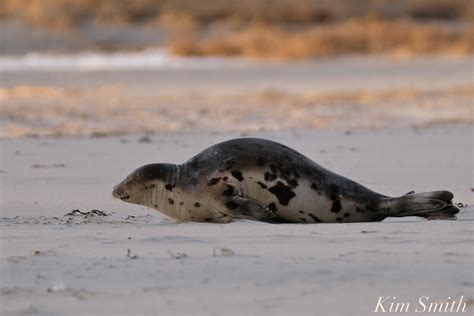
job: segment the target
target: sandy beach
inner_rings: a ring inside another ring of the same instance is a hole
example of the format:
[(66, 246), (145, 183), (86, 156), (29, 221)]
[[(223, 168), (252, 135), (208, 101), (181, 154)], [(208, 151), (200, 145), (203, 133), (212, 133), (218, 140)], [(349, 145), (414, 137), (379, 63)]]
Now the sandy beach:
[[(358, 1), (352, 0), (318, 1), (308, 0), (250, 1), (228, 2), (209, 0), (76, 1), (64, 0), (21, 1), (7, 0), (0, 10), (0, 193), (0, 314), (7, 316), (204, 315), (208, 316), (287, 315), (368, 315), (386, 311), (405, 315), (438, 314), (433, 305), (447, 314), (474, 314), (474, 86), (473, 3), (461, 0)], [(388, 218), (381, 222), (341, 224), (277, 224), (240, 220), (227, 224), (177, 222), (154, 210), (113, 199), (111, 189), (137, 167), (156, 162), (181, 163), (210, 145), (236, 137), (259, 137), (278, 141), (298, 151), (327, 168), (385, 195), (398, 196), (411, 192), (450, 190), (460, 211), (456, 220), (426, 220), (418, 217)]]
[[(38, 138), (2, 139), (1, 188), (2, 195), (1, 234), (1, 304), (4, 315), (177, 315), (367, 315), (374, 310), (379, 296), (390, 296), (412, 304), (414, 310), (420, 296), (429, 296), (434, 301), (463, 296), (469, 312), (473, 307), (473, 239), (472, 146), (473, 127), (469, 125), (453, 125), (444, 127), (346, 131), (334, 130), (300, 130), (254, 133), (250, 136), (270, 138), (288, 144), (327, 167), (386, 194), (401, 195), (411, 190), (420, 191), (447, 189), (454, 192), (456, 203), (466, 204), (455, 221), (428, 221), (416, 218), (389, 219), (379, 223), (298, 225), (276, 225), (241, 220), (227, 225), (191, 223), (176, 224), (173, 220), (144, 207), (128, 205), (112, 198), (110, 189), (138, 165), (159, 161), (179, 163), (210, 144), (240, 135), (236, 133), (179, 133), (150, 135), (146, 142), (139, 136), (92, 138)], [(95, 209), (105, 212), (107, 216), (64, 215), (76, 209), (86, 212)]]

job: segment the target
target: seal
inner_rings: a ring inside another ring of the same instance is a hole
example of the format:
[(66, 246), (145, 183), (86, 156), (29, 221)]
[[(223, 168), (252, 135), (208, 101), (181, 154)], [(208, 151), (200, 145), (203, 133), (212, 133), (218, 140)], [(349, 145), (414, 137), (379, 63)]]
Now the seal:
[(411, 192), (399, 197), (389, 197), (373, 191), (349, 179), (331, 172), (295, 150), (274, 141), (256, 138), (240, 138), (222, 142), (212, 146), (180, 165), (160, 163), (145, 165), (135, 170), (113, 189), (113, 196), (126, 202), (138, 204), (153, 208), (179, 221), (187, 221), (227, 223), (235, 219), (246, 219), (278, 223), (340, 223), (380, 221), (388, 217), (418, 216), (433, 219), (455, 218), (459, 210), (452, 202), (453, 194), (447, 191), (436, 191), (415, 194)]

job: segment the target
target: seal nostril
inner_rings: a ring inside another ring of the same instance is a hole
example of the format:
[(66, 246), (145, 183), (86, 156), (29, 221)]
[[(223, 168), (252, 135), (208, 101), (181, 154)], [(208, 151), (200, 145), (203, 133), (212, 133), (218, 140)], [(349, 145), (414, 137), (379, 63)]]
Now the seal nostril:
[[(126, 194), (125, 193), (123, 189), (120, 185), (118, 185), (114, 187), (112, 194), (114, 197), (122, 199)], [(127, 197), (128, 199), (128, 196)]]

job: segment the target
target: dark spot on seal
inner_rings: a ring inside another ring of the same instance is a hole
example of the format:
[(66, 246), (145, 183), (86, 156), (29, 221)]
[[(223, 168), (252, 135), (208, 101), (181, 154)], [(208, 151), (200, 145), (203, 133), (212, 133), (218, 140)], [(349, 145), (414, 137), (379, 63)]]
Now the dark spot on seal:
[(266, 161), (264, 158), (259, 156), (257, 159), (257, 166), (260, 166), (261, 167), (265, 165)]
[(184, 202), (180, 202), (179, 205), (184, 205)]
[(274, 204), (273, 202), (269, 204), (268, 207), (271, 211), (276, 212), (277, 210), (277, 206), (276, 208), (275, 202)]
[(349, 217), (350, 215), (350, 213), (344, 213), (344, 217)]
[(293, 188), (297, 187), (298, 185), (297, 179), (301, 176), (300, 175), (293, 166), (292, 160), (293, 161), (292, 157), (286, 154), (283, 158), (283, 162), (279, 162), (278, 164), (269, 164), (270, 170), (266, 176), (265, 180), (272, 181), (279, 177), (283, 179)]
[(226, 175), (224, 178), (223, 176), (223, 181), (227, 181), (228, 179), (228, 177)]
[(174, 200), (170, 198), (168, 198), (169, 205), (170, 203), (171, 205), (174, 204)]
[(303, 214), (305, 213), (301, 210), (299, 210), (300, 215), (301, 214)]
[(230, 201), (225, 204), (226, 206), (229, 210), (233, 210), (237, 209), (239, 205), (233, 201)]
[(243, 181), (243, 179), (242, 172), (238, 170), (232, 170), (231, 172), (232, 176), (238, 180), (239, 181)]
[(145, 189), (152, 189), (156, 187), (157, 186), (153, 183), (150, 184), (146, 185), (145, 184)]
[(278, 181), (276, 185), (268, 189), (268, 190), (278, 198), (280, 204), (283, 205), (288, 205), (289, 201), (297, 195), (291, 190), (291, 187), (285, 185), (280, 181)]
[(195, 203), (194, 204), (195, 207), (200, 207), (200, 203), (197, 202)]
[(333, 202), (332, 206), (330, 211), (334, 213), (338, 213), (342, 208), (340, 201), (341, 197), (341, 195), (339, 187), (337, 185), (331, 184), (330, 187), (331, 192), (330, 197)]
[(341, 204), (339, 200), (335, 200), (335, 202), (334, 200), (330, 211), (334, 213), (338, 213), (342, 209)]
[(172, 191), (175, 186), (176, 185), (174, 185), (170, 183), (169, 183), (165, 185), (165, 189), (169, 191)]
[(190, 180), (190, 184), (193, 185), (197, 185), (199, 182), (197, 178), (191, 178)]
[(154, 204), (154, 207), (157, 208), (159, 206), (156, 204)]
[(312, 218), (313, 219), (315, 223), (320, 223), (321, 221), (318, 217), (310, 213), (308, 213), (308, 216)]
[(340, 200), (341, 199), (341, 195), (339, 187), (337, 185), (331, 184), (330, 187), (330, 197), (332, 201)]
[(257, 184), (260, 185), (261, 188), (263, 189), (267, 189), (267, 186), (261, 182), (259, 181), (258, 180)]
[(300, 217), (299, 219), (304, 222), (306, 222), (308, 221), (304, 218)]
[(342, 222), (343, 220), (343, 218), (342, 217), (338, 217), (337, 216), (336, 221)]
[(267, 171), (266, 173), (265, 171), (264, 177), (265, 181), (273, 181), (277, 179), (277, 175), (275, 174), (273, 174)]
[(296, 188), (298, 185), (298, 183), (296, 179), (291, 179), (287, 181), (289, 186), (293, 188)]
[(193, 212), (190, 210), (188, 210), (188, 213), (191, 214)]
[(315, 185), (317, 184), (313, 182), (311, 185), (311, 189), (312, 189), (319, 192), (319, 189), (317, 185)]
[(226, 185), (227, 187), (227, 189), (222, 192), (222, 195), (227, 196), (232, 196), (234, 193), (234, 187), (230, 185)]
[(204, 221), (207, 222), (212, 222), (212, 219), (210, 218), (205, 218)]
[(210, 186), (217, 184), (220, 180), (221, 178), (219, 177), (217, 178), (213, 178), (208, 181), (207, 185)]

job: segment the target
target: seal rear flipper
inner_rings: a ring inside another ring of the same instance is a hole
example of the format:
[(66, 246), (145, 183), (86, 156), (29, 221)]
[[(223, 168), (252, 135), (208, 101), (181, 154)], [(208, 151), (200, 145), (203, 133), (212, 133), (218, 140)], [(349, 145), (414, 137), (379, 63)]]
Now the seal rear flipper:
[(274, 211), (264, 204), (256, 200), (235, 195), (230, 198), (230, 200), (225, 203), (225, 211), (221, 211), (221, 212), (237, 218), (255, 220), (269, 222), (278, 222), (277, 217)]
[(452, 204), (453, 193), (447, 191), (432, 191), (434, 192), (412, 193), (399, 197), (391, 198), (383, 198), (380, 202), (379, 206), (380, 212), (384, 212), (387, 217), (421, 216), (428, 219), (456, 219), (455, 215), (459, 212), (459, 208)]

